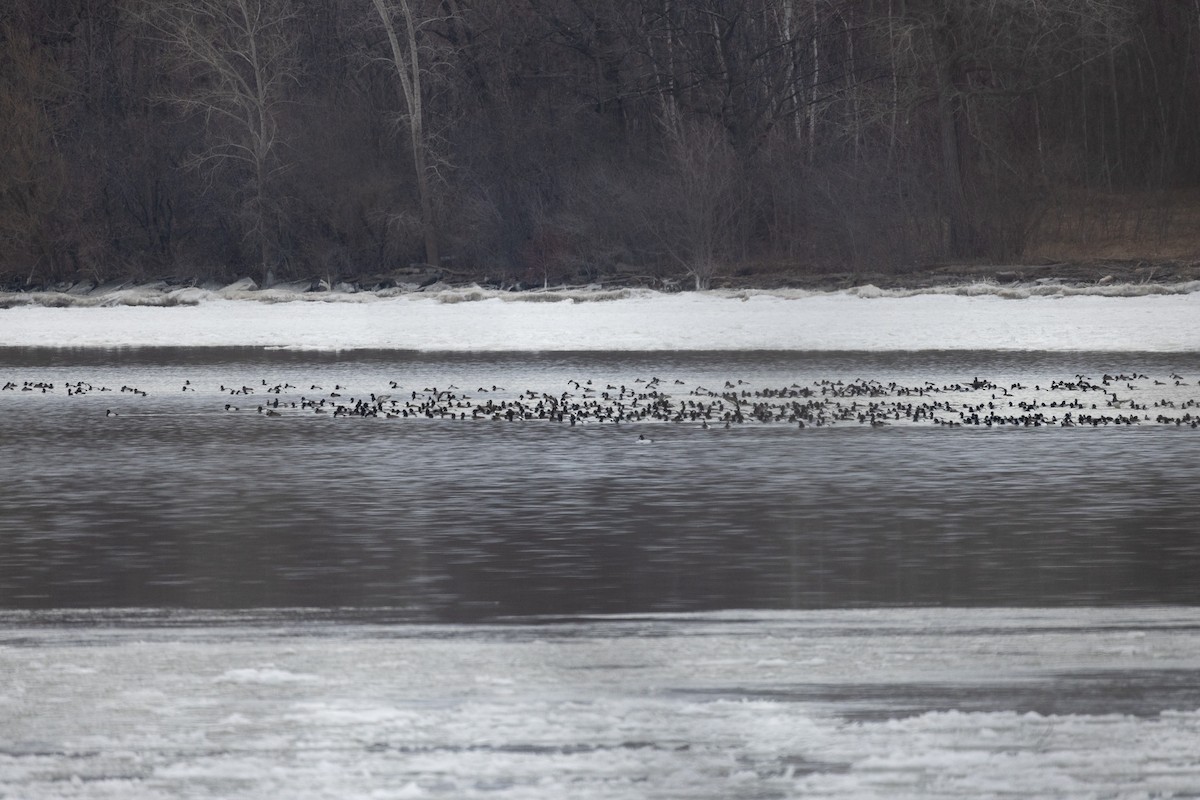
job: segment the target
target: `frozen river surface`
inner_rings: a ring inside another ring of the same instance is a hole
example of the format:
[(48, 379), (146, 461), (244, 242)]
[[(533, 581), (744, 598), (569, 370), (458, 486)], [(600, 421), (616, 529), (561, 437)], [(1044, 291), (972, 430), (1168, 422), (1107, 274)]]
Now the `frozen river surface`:
[(36, 800), (66, 798), (140, 800), (154, 798), (583, 798), (1085, 798), (1194, 797), (1200, 782), (1200, 617), (1193, 608), (1129, 609), (743, 612), (564, 620), (525, 620), (482, 626), (396, 625), (316, 611), (227, 614), (10, 613), (0, 616), (0, 719), (0, 796)]

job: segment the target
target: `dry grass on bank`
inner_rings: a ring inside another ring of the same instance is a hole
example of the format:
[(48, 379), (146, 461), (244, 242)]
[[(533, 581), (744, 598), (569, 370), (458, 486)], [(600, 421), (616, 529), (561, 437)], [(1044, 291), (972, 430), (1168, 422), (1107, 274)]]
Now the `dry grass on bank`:
[(1096, 261), (1173, 261), (1188, 262), (1200, 260), (1200, 192), (1164, 191), (1115, 194), (1081, 194), (1050, 205), (1032, 230), (1025, 252), (1026, 260), (1075, 262)]

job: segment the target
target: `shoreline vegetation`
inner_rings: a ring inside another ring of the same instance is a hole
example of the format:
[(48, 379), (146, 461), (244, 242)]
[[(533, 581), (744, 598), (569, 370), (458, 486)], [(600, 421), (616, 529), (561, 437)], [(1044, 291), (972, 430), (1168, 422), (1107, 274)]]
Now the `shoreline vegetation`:
[(958, 281), (1170, 284), (1195, 280), (1200, 242), (1200, 5), (1152, 0), (926, 0), (901, 3), (834, 0), (525, 0), (501, 3), (458, 0), (8, 0), (0, 18), (0, 290), (62, 292), (126, 282), (224, 286), (248, 277), (258, 286), (395, 287), (474, 284), (499, 290), (589, 286), (684, 290), (943, 286)]

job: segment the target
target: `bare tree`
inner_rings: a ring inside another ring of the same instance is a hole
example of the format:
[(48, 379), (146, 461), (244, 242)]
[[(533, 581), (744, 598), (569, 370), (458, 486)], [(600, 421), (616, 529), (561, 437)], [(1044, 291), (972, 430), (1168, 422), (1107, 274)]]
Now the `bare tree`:
[[(399, 79), (401, 99), (407, 112), (411, 146), (421, 210), (421, 221), (425, 247), (426, 262), (436, 268), (440, 263), (437, 232), (434, 215), (429, 163), (429, 144), (426, 134), (422, 78), (424, 70), (418, 36), (421, 26), (430, 20), (418, 22), (413, 13), (409, 0), (372, 0), (389, 42), (392, 63)], [(401, 41), (394, 20), (397, 11), (402, 19), (404, 37)]]
[(0, 114), (4, 121), (3, 145), (0, 150), (0, 270), (9, 259), (28, 268), (26, 283), (32, 282), (39, 272), (57, 272), (56, 255), (52, 231), (55, 215), (66, 188), (63, 159), (54, 144), (56, 134), (54, 122), (48, 108), (65, 93), (65, 80), (57, 66), (47, 55), (47, 49), (38, 49), (33, 35), (16, 21), (0, 18)]
[(169, 100), (204, 120), (208, 145), (190, 158), (190, 165), (205, 171), (211, 181), (216, 168), (232, 167), (241, 175), (244, 188), (245, 236), (257, 245), (263, 282), (269, 283), (280, 261), (279, 234), (280, 199), (274, 191), (274, 178), (281, 172), (279, 114), (290, 84), (297, 82), (299, 73), (293, 24), (296, 16), (291, 0), (171, 0), (167, 2), (148, 2), (141, 16), (168, 44), (168, 52), (181, 74), (181, 86), (169, 94)]
[(944, 215), (948, 234), (947, 249), (952, 256), (992, 255), (1009, 235), (996, 229), (989, 217), (996, 211), (983, 205), (985, 199), (1003, 200), (1002, 180), (1011, 185), (1027, 182), (1020, 166), (1037, 159), (1022, 158), (1014, 151), (1016, 135), (1011, 123), (1017, 103), (1034, 97), (1043, 88), (1078, 75), (1088, 63), (1104, 58), (1128, 41), (1133, 10), (1111, 0), (1059, 0), (1053, 4), (1031, 0), (916, 0), (888, 8), (885, 18), (875, 20), (885, 36), (889, 53), (903, 80), (917, 83), (918, 89), (906, 93), (911, 102), (931, 105), (934, 109)]
[(949, 258), (1015, 259), (1030, 254), (1077, 259), (1107, 241), (1148, 258), (1190, 252), (1185, 228), (1200, 176), (1200, 0), (204, 0), (4, 0), (0, 10), (0, 276), (33, 284), (103, 274), (195, 275), (200, 264), (263, 275), (310, 269), (374, 278), (399, 259), (438, 263), (450, 248), (464, 261), (454, 269), (544, 284), (573, 269), (578, 275), (689, 273), (688, 285), (708, 286), (722, 270), (901, 269)]
[(708, 289), (718, 273), (722, 260), (730, 255), (741, 204), (738, 158), (727, 138), (724, 128), (714, 122), (684, 124), (672, 135), (668, 148), (666, 195), (650, 218), (655, 226), (657, 237), (670, 257), (683, 267), (694, 282), (696, 290)]

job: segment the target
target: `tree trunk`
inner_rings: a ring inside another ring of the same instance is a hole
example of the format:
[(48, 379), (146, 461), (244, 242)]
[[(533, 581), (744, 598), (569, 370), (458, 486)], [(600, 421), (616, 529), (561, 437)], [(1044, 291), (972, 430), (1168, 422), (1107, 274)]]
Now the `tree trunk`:
[(963, 120), (962, 101), (958, 93), (958, 72), (960, 68), (955, 52), (951, 29), (953, 17), (950, 11), (932, 32), (937, 78), (937, 104), (943, 187), (943, 195), (948, 226), (948, 251), (951, 256), (962, 257), (976, 255), (980, 244), (966, 192), (961, 143)]
[(398, 0), (406, 25), (407, 59), (401, 47), (392, 19), (383, 0), (373, 0), (375, 6), (388, 37), (392, 53), (392, 60), (396, 68), (401, 86), (401, 97), (408, 111), (412, 150), (418, 190), (427, 263), (435, 267), (440, 266), (440, 261), (427, 164), (427, 143), (424, 135), (421, 72), (416, 36), (416, 26), (408, 0)]

